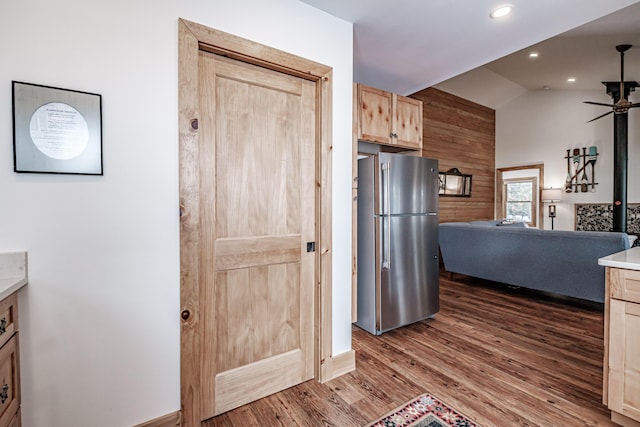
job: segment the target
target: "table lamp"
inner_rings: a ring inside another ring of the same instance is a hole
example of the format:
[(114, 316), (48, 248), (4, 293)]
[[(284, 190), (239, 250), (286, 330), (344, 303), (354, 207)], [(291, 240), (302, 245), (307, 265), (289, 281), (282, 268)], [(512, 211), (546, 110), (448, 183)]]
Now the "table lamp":
[(560, 189), (548, 188), (550, 189), (543, 189), (541, 197), (543, 203), (550, 203), (548, 207), (549, 211), (549, 216), (551, 219), (551, 229), (554, 230), (554, 219), (556, 216), (556, 206), (554, 203), (562, 201), (562, 190)]

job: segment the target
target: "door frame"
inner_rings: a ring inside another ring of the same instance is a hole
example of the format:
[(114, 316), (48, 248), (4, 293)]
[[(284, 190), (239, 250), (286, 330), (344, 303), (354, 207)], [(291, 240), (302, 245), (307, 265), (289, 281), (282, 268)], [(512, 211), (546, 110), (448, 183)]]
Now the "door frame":
[(314, 322), (314, 378), (321, 382), (330, 380), (341, 366), (333, 367), (332, 350), (332, 169), (332, 68), (279, 50), (183, 19), (179, 19), (178, 79), (179, 83), (179, 165), (180, 237), (180, 359), (182, 426), (199, 426), (201, 409), (200, 388), (199, 292), (200, 251), (199, 172), (198, 168), (199, 150), (198, 120), (199, 116), (198, 75), (198, 62), (199, 50), (207, 51), (316, 82), (316, 217), (316, 252)]

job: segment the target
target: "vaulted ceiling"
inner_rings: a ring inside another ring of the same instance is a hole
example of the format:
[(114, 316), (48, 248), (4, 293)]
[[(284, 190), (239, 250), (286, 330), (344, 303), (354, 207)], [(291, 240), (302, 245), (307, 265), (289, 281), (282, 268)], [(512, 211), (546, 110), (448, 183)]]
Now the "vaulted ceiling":
[[(513, 5), (513, 13), (501, 20), (491, 20), (488, 13), (503, 2), (492, 0), (301, 0), (309, 4), (354, 24), (354, 81), (402, 94), (410, 94), (434, 85), (455, 94), (494, 108), (523, 91), (543, 88), (603, 90), (601, 81), (619, 81), (619, 56), (615, 49), (616, 44), (634, 44), (625, 57), (625, 80), (640, 80), (640, 0), (535, 0), (512, 0), (505, 2)], [(540, 54), (536, 60), (529, 59), (528, 54), (533, 49)], [(576, 77), (576, 82), (568, 86), (567, 77)]]

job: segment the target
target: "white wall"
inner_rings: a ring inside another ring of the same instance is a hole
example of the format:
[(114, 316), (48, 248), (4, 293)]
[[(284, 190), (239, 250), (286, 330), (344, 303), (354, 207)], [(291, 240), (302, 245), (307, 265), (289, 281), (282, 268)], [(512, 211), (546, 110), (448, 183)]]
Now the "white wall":
[[(350, 349), (351, 134), (352, 25), (295, 0), (126, 1), (26, 0), (1, 3), (0, 13), (0, 251), (28, 250), (30, 282), (20, 295), (20, 330), (23, 426), (128, 426), (179, 410), (179, 296), (177, 19), (181, 17), (274, 47), (333, 67), (333, 250), (333, 335), (334, 355)], [(12, 161), (11, 80), (100, 93), (103, 97), (104, 177), (86, 176), (14, 174)]]
[[(555, 220), (555, 229), (574, 230), (574, 203), (613, 203), (613, 114), (591, 123), (585, 122), (607, 111), (606, 107), (587, 105), (583, 101), (611, 102), (611, 98), (607, 96), (603, 87), (603, 91), (562, 91), (544, 90), (528, 92), (496, 110), (496, 168), (525, 165), (542, 162), (545, 166), (544, 186), (556, 188), (563, 187), (567, 175), (566, 150), (596, 145), (599, 153), (595, 166), (596, 193), (564, 193), (562, 202), (557, 203), (557, 216)], [(640, 111), (632, 109), (629, 113), (628, 172), (628, 202), (640, 203)], [(545, 210), (545, 228), (551, 228), (550, 220)]]

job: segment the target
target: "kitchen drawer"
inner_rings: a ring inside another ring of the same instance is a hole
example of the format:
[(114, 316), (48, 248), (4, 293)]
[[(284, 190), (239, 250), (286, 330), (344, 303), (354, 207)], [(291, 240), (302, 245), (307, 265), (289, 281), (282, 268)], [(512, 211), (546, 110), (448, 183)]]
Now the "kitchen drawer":
[(609, 282), (609, 295), (613, 298), (630, 302), (640, 303), (640, 271), (615, 268), (608, 268)]
[(20, 404), (19, 375), (17, 334), (0, 349), (0, 427), (4, 427), (17, 425), (14, 418), (19, 408)]
[(17, 292), (0, 301), (0, 347), (2, 347), (12, 336), (18, 329), (18, 303)]

